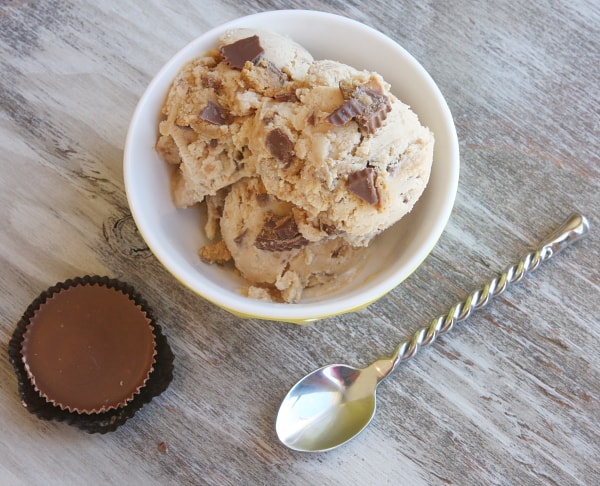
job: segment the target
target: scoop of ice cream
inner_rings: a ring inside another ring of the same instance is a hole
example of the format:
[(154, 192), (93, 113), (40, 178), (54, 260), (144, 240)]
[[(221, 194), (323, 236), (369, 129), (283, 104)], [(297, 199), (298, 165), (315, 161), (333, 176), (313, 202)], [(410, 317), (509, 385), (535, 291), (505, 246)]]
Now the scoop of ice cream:
[(246, 29), (238, 29), (226, 33), (216, 49), (188, 63), (178, 74), (173, 82), (162, 110), (165, 118), (159, 124), (160, 137), (157, 143), (157, 150), (166, 161), (179, 167), (172, 180), (173, 197), (177, 206), (184, 207), (203, 201), (206, 195), (215, 195), (218, 190), (242, 178), (253, 174), (253, 158), (247, 148), (252, 131), (253, 117), (265, 99), (284, 99), (294, 95), (297, 81), (303, 78), (312, 62), (312, 55), (289, 38), (270, 33)]
[[(430, 131), (421, 125), (416, 115), (390, 92), (388, 86), (379, 75), (355, 69), (333, 61), (315, 61), (308, 72), (306, 86), (297, 90), (297, 99), (281, 102), (264, 102), (259, 109), (249, 147), (256, 158), (256, 170), (268, 192), (304, 210), (309, 220), (317, 227), (329, 227), (355, 245), (365, 245), (376, 235), (397, 221), (412, 208), (428, 182), (433, 152), (433, 137)], [(369, 128), (368, 121), (357, 120), (351, 113), (362, 108), (352, 106), (355, 97), (368, 107), (379, 104), (373, 116), (382, 118), (376, 127)], [(350, 111), (340, 120), (332, 120), (332, 114), (349, 106)]]
[(270, 298), (291, 302), (298, 301), (304, 289), (338, 278), (358, 265), (363, 252), (363, 248), (354, 248), (341, 238), (333, 238), (325, 233), (316, 235), (306, 232), (311, 241), (302, 234), (302, 227), (304, 223), (302, 211), (291, 204), (269, 194), (258, 178), (246, 178), (233, 185), (225, 200), (221, 221), (221, 228), (223, 239), (235, 262), (235, 266), (254, 288), (250, 291), (256, 293), (256, 288), (262, 288)]

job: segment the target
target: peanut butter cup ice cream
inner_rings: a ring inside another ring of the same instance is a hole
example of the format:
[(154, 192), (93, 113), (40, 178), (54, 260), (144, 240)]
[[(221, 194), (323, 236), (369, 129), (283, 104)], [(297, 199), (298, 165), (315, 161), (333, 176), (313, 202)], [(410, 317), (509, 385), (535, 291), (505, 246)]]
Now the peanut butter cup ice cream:
[(248, 282), (247, 295), (276, 301), (297, 302), (305, 288), (329, 282), (353, 270), (373, 238), (407, 214), (424, 191), (431, 170), (434, 140), (431, 131), (420, 123), (415, 113), (391, 93), (389, 84), (377, 73), (360, 70), (333, 60), (314, 60), (310, 53), (289, 38), (268, 32), (238, 28), (224, 35), (215, 49), (185, 65), (174, 81), (164, 104), (157, 149), (163, 159), (175, 167), (171, 181), (175, 205), (182, 207), (205, 203), (208, 217), (205, 229), (208, 238), (215, 242), (200, 249), (200, 258), (209, 263), (231, 261)]

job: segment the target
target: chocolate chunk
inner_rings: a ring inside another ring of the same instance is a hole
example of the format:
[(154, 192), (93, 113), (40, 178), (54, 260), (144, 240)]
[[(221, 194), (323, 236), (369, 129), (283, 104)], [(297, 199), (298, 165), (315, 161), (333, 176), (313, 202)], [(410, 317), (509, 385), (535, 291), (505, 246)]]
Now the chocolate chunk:
[(267, 251), (285, 251), (304, 247), (308, 244), (308, 240), (304, 238), (298, 230), (297, 225), (292, 215), (278, 216), (273, 215), (267, 221), (263, 227), (255, 242), (255, 246), (259, 249)]
[(388, 97), (382, 93), (371, 89), (364, 89), (361, 99), (364, 99), (366, 104), (365, 109), (361, 114), (357, 116), (357, 122), (366, 128), (369, 133), (373, 133), (382, 126), (384, 121), (387, 117), (387, 114), (392, 110), (391, 103)]
[(337, 126), (341, 126), (353, 119), (355, 119), (359, 124), (367, 129), (368, 133), (374, 133), (382, 124), (391, 108), (391, 103), (389, 99), (379, 88), (379, 86), (373, 87), (372, 82), (350, 88), (344, 84), (340, 84), (340, 89), (345, 99), (344, 103), (327, 117), (327, 121)]
[(338, 228), (337, 230), (336, 226), (324, 223), (321, 223), (320, 226), (323, 231), (325, 231), (325, 233), (331, 236), (332, 235), (334, 235), (338, 233)]
[(289, 216), (289, 217), (284, 218), (277, 223), (273, 230), (277, 238), (283, 240), (290, 240), (295, 238), (299, 234), (297, 226), (295, 221), (293, 217)]
[(243, 69), (240, 76), (244, 87), (260, 95), (274, 99), (278, 101), (288, 101), (297, 99), (295, 93), (297, 86), (289, 80), (288, 76), (276, 65), (268, 60), (263, 58), (255, 66), (249, 65)]
[(261, 60), (259, 64), (269, 72), (271, 80), (276, 86), (283, 86), (288, 79), (287, 75), (273, 63), (267, 60)]
[(294, 145), (292, 141), (283, 130), (276, 128), (268, 133), (266, 140), (266, 148), (275, 158), (284, 164), (284, 168), (288, 169), (293, 160), (294, 152)]
[(354, 99), (350, 99), (346, 101), (326, 118), (327, 121), (337, 126), (341, 126), (345, 124), (351, 120), (355, 117), (362, 114), (364, 111), (365, 107), (358, 102), (358, 101)]
[(367, 203), (375, 205), (379, 203), (379, 196), (375, 185), (376, 175), (376, 171), (372, 168), (368, 167), (359, 171), (349, 174), (346, 184), (349, 191), (353, 193)]
[(282, 91), (275, 94), (274, 94), (273, 98), (277, 101), (283, 102), (287, 102), (291, 101), (298, 102), (298, 99), (295, 91)]
[(264, 53), (264, 49), (261, 47), (259, 36), (255, 35), (254, 36), (242, 39), (230, 44), (221, 47), (220, 51), (225, 60), (231, 68), (241, 70), (247, 61), (254, 63), (258, 62)]
[(219, 93), (220, 92), (222, 88), (222, 84), (221, 80), (217, 78), (212, 75), (203, 75), (201, 78), (201, 83), (204, 88), (211, 88), (215, 90), (215, 92)]
[(200, 114), (200, 118), (205, 121), (211, 124), (216, 125), (224, 125), (228, 124), (228, 114), (224, 108), (223, 108), (210, 100)]

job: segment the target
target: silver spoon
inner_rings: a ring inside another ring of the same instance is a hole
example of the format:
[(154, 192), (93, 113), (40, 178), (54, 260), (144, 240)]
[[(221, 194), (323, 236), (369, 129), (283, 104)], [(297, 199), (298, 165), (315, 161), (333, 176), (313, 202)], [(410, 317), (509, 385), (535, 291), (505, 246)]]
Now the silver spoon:
[(382, 358), (362, 369), (340, 364), (325, 366), (311, 373), (296, 383), (283, 400), (276, 419), (276, 432), (281, 442), (289, 448), (300, 451), (313, 452), (327, 451), (342, 445), (357, 435), (369, 424), (376, 411), (376, 388), (396, 367), (398, 363), (412, 358), (420, 348), (434, 342), (438, 336), (447, 332), (458, 322), (467, 318), (473, 310), (481, 309), (493, 298), (503, 293), (509, 284), (518, 282), (528, 273), (569, 245), (587, 234), (590, 225), (583, 215), (574, 213), (539, 245), (538, 249), (527, 254), (517, 263), (482, 288), (470, 294), (466, 300), (453, 306), (446, 315), (439, 316), (426, 327), (420, 329), (408, 340), (398, 345), (390, 357)]

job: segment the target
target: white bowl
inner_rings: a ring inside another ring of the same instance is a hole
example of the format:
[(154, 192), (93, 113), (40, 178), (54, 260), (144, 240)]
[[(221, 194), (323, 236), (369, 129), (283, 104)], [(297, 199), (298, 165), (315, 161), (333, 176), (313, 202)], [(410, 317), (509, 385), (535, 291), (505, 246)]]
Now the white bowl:
[[(267, 11), (238, 19), (215, 28), (191, 42), (171, 58), (151, 82), (138, 104), (129, 128), (124, 154), (124, 181), (131, 211), (140, 232), (152, 252), (179, 281), (204, 298), (239, 316), (299, 323), (306, 323), (322, 318), (361, 309), (383, 296), (407, 278), (421, 263), (431, 251), (442, 233), (451, 213), (458, 185), (459, 155), (457, 136), (450, 111), (439, 89), (424, 68), (405, 50), (385, 35), (354, 20), (323, 12), (299, 10)], [(184, 64), (214, 47), (222, 34), (229, 29), (242, 27), (270, 30), (290, 37), (305, 47), (317, 59), (333, 59), (359, 68), (379, 72), (391, 85), (395, 95), (412, 107), (422, 122), (433, 131), (435, 138), (434, 160), (428, 187), (410, 214), (376, 238), (369, 248), (368, 262), (351, 282), (341, 289), (293, 304), (263, 302), (242, 295), (243, 280), (230, 269), (202, 263), (198, 256), (198, 248), (207, 242), (203, 234), (199, 209), (177, 209), (172, 202), (169, 183), (169, 166), (159, 158), (154, 148), (157, 138), (161, 107), (173, 79)]]

